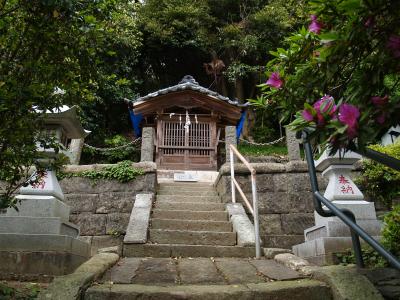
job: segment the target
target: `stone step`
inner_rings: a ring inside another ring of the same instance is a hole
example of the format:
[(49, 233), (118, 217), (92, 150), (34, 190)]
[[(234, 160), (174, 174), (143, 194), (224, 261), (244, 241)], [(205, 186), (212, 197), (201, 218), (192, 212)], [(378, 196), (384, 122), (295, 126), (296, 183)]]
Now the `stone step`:
[(224, 221), (213, 221), (185, 220), (163, 219), (157, 219), (153, 218), (151, 222), (152, 222), (151, 227), (153, 229), (161, 229), (178, 230), (201, 231), (221, 231), (228, 232), (232, 231), (232, 226), (230, 222)]
[(2, 251), (28, 251), (32, 252), (45, 251), (52, 251), (65, 252), (84, 257), (90, 257), (90, 244), (88, 243), (73, 237), (65, 235), (45, 234), (20, 234), (0, 233), (0, 244), (1, 248), (0, 255)]
[(123, 244), (123, 256), (128, 257), (240, 257), (242, 258), (255, 257), (255, 247), (229, 246), (203, 245), (166, 244)]
[(180, 189), (180, 187), (207, 188), (212, 188), (214, 187), (213, 184), (209, 183), (193, 182), (163, 182), (165, 183), (160, 183), (159, 182), (158, 187), (162, 188), (167, 187), (175, 187), (173, 188), (179, 187)]
[(170, 230), (150, 229), (149, 231), (150, 241), (154, 243), (165, 244), (176, 244), (199, 245), (212, 245), (231, 246), (236, 245), (236, 232), (223, 232), (201, 231), (192, 231)]
[(188, 185), (190, 186), (184, 185), (158, 185), (158, 190), (174, 190), (178, 189), (194, 191), (215, 191), (215, 188), (211, 185)]
[(209, 203), (187, 202), (175, 202), (171, 201), (169, 202), (156, 202), (155, 208), (159, 209), (174, 210), (182, 210), (201, 211), (224, 211), (226, 206), (222, 203)]
[(62, 223), (61, 218), (55, 217), (41, 217), (19, 216), (0, 216), (0, 233), (21, 234), (44, 234), (65, 235), (73, 237), (77, 237), (79, 234), (79, 227), (69, 222)]
[(218, 193), (214, 190), (203, 190), (205, 191), (191, 190), (185, 189), (185, 190), (177, 188), (176, 189), (166, 190), (162, 189), (157, 191), (157, 195), (175, 195), (190, 196), (194, 195), (199, 196), (218, 196)]
[(226, 211), (201, 211), (179, 210), (170, 210), (154, 209), (152, 213), (152, 218), (167, 219), (193, 220), (200, 220), (221, 221), (228, 221), (228, 215)]
[(139, 284), (101, 284), (90, 287), (85, 293), (85, 300), (132, 299), (146, 299), (161, 300), (184, 299), (196, 299), (219, 300), (227, 299), (234, 300), (250, 299), (301, 300), (307, 299), (308, 300), (332, 299), (332, 295), (329, 287), (322, 282), (310, 279), (300, 279), (302, 280), (268, 282), (252, 284), (218, 285), (204, 285), (199, 284), (195, 285), (152, 285), (148, 286)]
[(206, 193), (210, 193), (218, 196), (214, 189), (210, 188), (211, 189), (199, 188), (180, 188), (172, 187), (170, 188), (158, 188), (157, 190), (157, 194), (162, 195), (169, 195), (169, 194), (173, 195), (177, 195), (181, 193), (182, 191), (184, 195), (185, 195), (190, 192), (191, 193), (194, 195), (197, 193), (201, 193), (199, 194)]
[(202, 196), (194, 195), (196, 196), (178, 195), (158, 195), (156, 196), (157, 202), (165, 201), (182, 202), (206, 202), (221, 203), (221, 199), (217, 196)]

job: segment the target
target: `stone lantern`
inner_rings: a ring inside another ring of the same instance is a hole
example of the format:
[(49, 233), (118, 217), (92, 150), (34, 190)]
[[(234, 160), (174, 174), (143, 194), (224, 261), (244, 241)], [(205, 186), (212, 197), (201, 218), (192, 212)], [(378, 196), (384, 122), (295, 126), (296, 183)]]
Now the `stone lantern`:
[[(377, 220), (374, 203), (365, 201), (362, 193), (353, 181), (350, 176), (354, 163), (361, 159), (361, 156), (353, 152), (349, 151), (343, 154), (338, 152), (334, 155), (330, 155), (325, 151), (315, 163), (316, 170), (322, 172), (322, 176), (328, 178), (328, 184), (324, 194), (324, 197), (331, 201), (340, 209), (349, 209), (355, 216), (358, 225), (360, 226), (371, 235), (376, 237), (380, 235), (381, 223)], [(349, 227), (342, 222), (338, 217), (322, 217), (314, 210), (315, 226), (309, 228), (304, 231), (305, 241), (304, 243), (294, 246), (293, 250), (296, 255), (306, 258), (310, 261), (317, 264), (324, 264), (334, 262), (334, 253), (342, 252), (352, 248), (351, 243), (351, 237)], [(328, 209), (324, 205), (323, 209)]]
[[(69, 159), (71, 164), (79, 164), (84, 138), (91, 132), (84, 129), (83, 128), (77, 114), (77, 107), (75, 106), (70, 108), (67, 106), (63, 106), (53, 111), (47, 111), (43, 118), (44, 128), (42, 133), (48, 136), (54, 136), (61, 146), (61, 153), (65, 154)], [(39, 147), (39, 150), (45, 151), (44, 150)], [(50, 154), (48, 149), (46, 153)]]
[[(54, 170), (45, 170), (36, 183), (21, 188), (16, 198), (20, 201), (17, 206), (18, 210), (9, 207), (6, 212), (0, 215), (0, 251), (9, 253), (9, 262), (1, 271), (12, 274), (36, 273), (50, 275), (62, 275), (71, 272), (90, 256), (90, 244), (78, 239), (79, 233), (79, 227), (69, 222), (70, 207), (63, 202), (64, 196)], [(88, 133), (82, 127), (76, 113), (76, 107), (69, 108), (64, 106), (57, 113), (49, 112), (44, 115), (44, 133), (54, 136), (64, 149), (60, 151), (70, 157), (74, 154), (68, 148), (71, 139), (83, 139)], [(45, 160), (51, 160), (57, 155), (53, 149), (46, 149), (38, 147), (39, 152), (45, 153)]]
[[(75, 105), (71, 109), (67, 106), (63, 106), (55, 112), (47, 111), (43, 118), (44, 127), (42, 134), (55, 137), (61, 148), (60, 153), (66, 155), (70, 160), (80, 156), (81, 148), (77, 152), (72, 150), (70, 147), (72, 140), (83, 140), (90, 132), (83, 129), (76, 112), (77, 108)], [(65, 199), (55, 174), (53, 170), (46, 170), (44, 174), (37, 184), (27, 186), (20, 189), (20, 194), (17, 198), (22, 199), (26, 195), (39, 195), (52, 196), (62, 201)], [(53, 159), (56, 155), (54, 149), (44, 149), (38, 145), (38, 150), (45, 154), (46, 159)]]

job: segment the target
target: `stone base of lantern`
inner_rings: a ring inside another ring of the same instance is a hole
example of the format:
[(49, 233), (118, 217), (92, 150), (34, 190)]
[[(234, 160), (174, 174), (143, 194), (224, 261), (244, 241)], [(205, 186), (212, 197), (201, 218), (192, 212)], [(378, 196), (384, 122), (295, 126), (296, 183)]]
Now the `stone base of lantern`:
[[(351, 233), (349, 227), (342, 222), (338, 217), (322, 217), (316, 212), (314, 212), (315, 220), (316, 225), (304, 231), (305, 242), (301, 244), (293, 246), (293, 253), (298, 256), (302, 257), (317, 265), (322, 265), (338, 263), (335, 253), (342, 253), (352, 249)], [(333, 201), (336, 206), (341, 209), (345, 208), (351, 210), (354, 214), (356, 218), (357, 224), (369, 234), (379, 240), (382, 225), (380, 221), (376, 219), (374, 203), (363, 201)], [(359, 240), (363, 243), (362, 239)]]
[[(293, 254), (300, 257), (304, 258), (308, 261), (313, 264), (322, 266), (340, 263), (336, 255), (337, 253), (341, 253), (346, 252), (353, 249), (352, 246), (352, 241), (351, 237), (321, 237), (313, 240), (307, 241), (301, 244), (296, 245), (292, 247)], [(362, 248), (367, 244), (361, 239), (360, 239)], [(373, 238), (379, 241), (381, 236), (373, 236)]]
[(56, 276), (70, 273), (90, 257), (90, 244), (79, 239), (79, 227), (69, 222), (69, 216), (70, 208), (57, 197), (45, 195), (17, 195), (19, 202), (17, 206), (18, 211), (13, 208), (9, 208), (0, 215), (0, 261), (6, 262), (0, 265), (0, 279), (19, 279), (30, 278), (34, 279), (43, 276)]

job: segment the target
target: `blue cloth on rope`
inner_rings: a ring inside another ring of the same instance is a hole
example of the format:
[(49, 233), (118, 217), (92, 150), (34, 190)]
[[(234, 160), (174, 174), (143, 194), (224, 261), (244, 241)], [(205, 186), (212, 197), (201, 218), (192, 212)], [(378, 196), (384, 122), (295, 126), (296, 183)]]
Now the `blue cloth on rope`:
[(132, 124), (135, 134), (136, 137), (141, 137), (142, 133), (142, 131), (140, 127), (140, 124), (143, 118), (142, 114), (134, 114), (133, 110), (129, 109), (130, 116)]
[(244, 124), (246, 117), (246, 115), (247, 111), (243, 111), (236, 127), (236, 130), (237, 142), (239, 142), (239, 139), (243, 129)]

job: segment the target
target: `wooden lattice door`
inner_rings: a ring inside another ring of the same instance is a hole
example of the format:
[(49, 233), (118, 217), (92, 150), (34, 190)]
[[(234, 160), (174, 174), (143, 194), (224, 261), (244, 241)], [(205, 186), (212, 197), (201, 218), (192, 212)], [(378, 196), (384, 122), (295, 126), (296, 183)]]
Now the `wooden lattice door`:
[(184, 123), (176, 120), (164, 120), (158, 120), (157, 131), (157, 163), (160, 168), (170, 169), (203, 170), (211, 170), (216, 169), (216, 123), (212, 120), (205, 120), (191, 123), (187, 131), (184, 127)]

